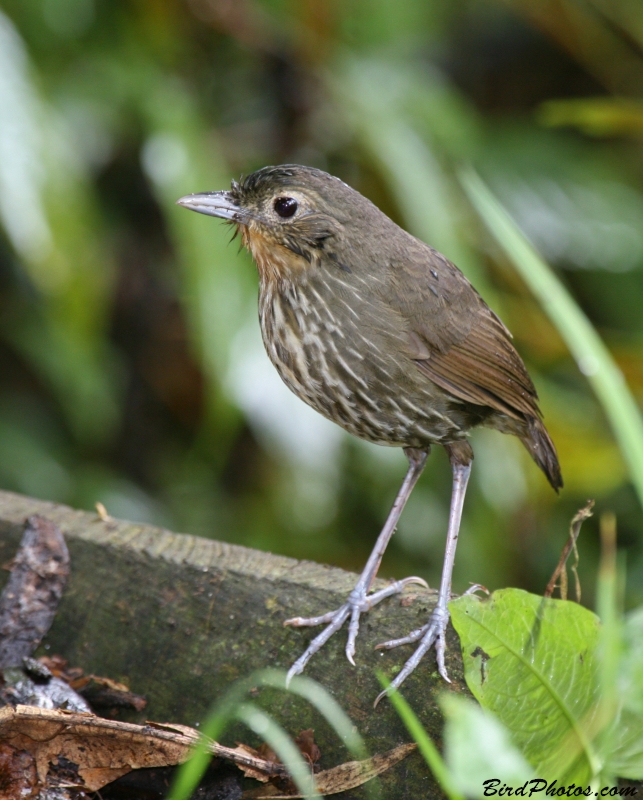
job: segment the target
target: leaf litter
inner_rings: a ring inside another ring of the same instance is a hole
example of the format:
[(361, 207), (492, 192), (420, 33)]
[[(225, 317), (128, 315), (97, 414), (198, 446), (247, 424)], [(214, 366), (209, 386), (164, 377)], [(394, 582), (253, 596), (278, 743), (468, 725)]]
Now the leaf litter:
[[(21, 545), (11, 567), (12, 576), (0, 599), (0, 629), (3, 637), (0, 649), (0, 722), (0, 794), (4, 800), (23, 800), (30, 797), (71, 797), (85, 797), (84, 792), (97, 791), (135, 769), (172, 767), (187, 761), (204, 736), (194, 728), (177, 724), (148, 722), (142, 725), (101, 717), (85, 709), (92, 707), (129, 707), (141, 712), (147, 701), (111, 679), (83, 673), (82, 668), (70, 667), (65, 659), (56, 655), (35, 659), (31, 656), (52, 623), (69, 573), (69, 555), (61, 532), (51, 520), (35, 516), (27, 519)], [(406, 743), (388, 752), (359, 761), (351, 761), (323, 771), (319, 767), (321, 753), (310, 728), (297, 735), (295, 743), (310, 768), (320, 795), (337, 794), (360, 786), (398, 763), (417, 747)], [(266, 743), (257, 750), (241, 742), (233, 749), (209, 739), (207, 749), (213, 755), (233, 763), (247, 776), (265, 784), (242, 794), (245, 800), (301, 798), (285, 767)]]
[[(46, 789), (59, 784), (60, 765), (68, 764), (75, 777), (74, 789), (96, 791), (134, 769), (177, 765), (189, 759), (202, 734), (195, 729), (182, 725), (149, 723), (142, 725), (106, 719), (89, 713), (21, 706), (14, 708), (7, 706), (0, 710), (0, 753), (13, 754), (15, 765), (29, 755), (28, 764), (21, 764), (20, 775), (31, 775), (29, 789)], [(315, 774), (315, 782), (321, 795), (335, 794), (358, 787), (396, 764), (416, 748), (416, 744), (404, 744), (386, 753), (360, 761), (351, 761)], [(269, 758), (244, 744), (231, 749), (211, 740), (207, 747), (211, 754), (235, 763), (247, 776), (263, 782), (288, 779), (286, 768), (268, 751), (263, 751)], [(297, 798), (303, 796), (276, 786), (265, 786), (245, 793), (243, 798)], [(300, 750), (318, 752), (311, 731), (307, 730), (298, 736)], [(15, 792), (8, 797), (24, 797), (25, 780), (15, 782)]]

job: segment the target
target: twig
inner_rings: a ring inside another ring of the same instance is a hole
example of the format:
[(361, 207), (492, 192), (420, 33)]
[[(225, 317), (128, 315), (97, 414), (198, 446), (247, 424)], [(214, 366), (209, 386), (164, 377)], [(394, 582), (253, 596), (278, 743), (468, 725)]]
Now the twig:
[(590, 499), (585, 506), (579, 510), (572, 520), (570, 527), (569, 537), (563, 549), (557, 566), (544, 592), (544, 597), (551, 597), (556, 586), (556, 581), (561, 577), (560, 588), (561, 599), (567, 600), (567, 574), (565, 569), (566, 563), (573, 549), (575, 556), (575, 563), (571, 568), (575, 578), (575, 584), (576, 602), (580, 602), (581, 592), (580, 582), (578, 576), (577, 569), (579, 558), (576, 544), (582, 524), (585, 520), (592, 516), (592, 511), (595, 501)]

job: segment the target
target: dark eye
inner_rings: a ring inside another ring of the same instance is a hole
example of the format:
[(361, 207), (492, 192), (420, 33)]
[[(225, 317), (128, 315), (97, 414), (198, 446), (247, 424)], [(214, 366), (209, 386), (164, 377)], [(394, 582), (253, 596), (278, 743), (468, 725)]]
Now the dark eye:
[(274, 209), (278, 215), (284, 218), (290, 218), (297, 212), (298, 204), (296, 200), (290, 197), (277, 197), (274, 202)]

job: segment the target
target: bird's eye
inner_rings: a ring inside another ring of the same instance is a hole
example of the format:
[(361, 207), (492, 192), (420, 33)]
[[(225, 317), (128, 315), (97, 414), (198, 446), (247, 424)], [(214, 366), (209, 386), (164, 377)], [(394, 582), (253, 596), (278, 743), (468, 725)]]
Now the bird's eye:
[(290, 218), (297, 212), (298, 204), (296, 200), (290, 197), (279, 197), (275, 199), (273, 207), (278, 215), (283, 218)]

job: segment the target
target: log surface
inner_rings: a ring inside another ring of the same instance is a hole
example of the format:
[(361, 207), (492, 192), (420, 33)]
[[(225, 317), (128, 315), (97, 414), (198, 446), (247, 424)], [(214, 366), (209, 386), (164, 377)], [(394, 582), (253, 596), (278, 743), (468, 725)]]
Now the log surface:
[[(55, 522), (65, 535), (71, 558), (71, 577), (57, 616), (44, 644), (47, 654), (62, 654), (73, 666), (123, 682), (150, 701), (138, 722), (144, 719), (196, 725), (233, 682), (264, 666), (287, 669), (319, 629), (284, 628), (283, 620), (295, 615), (315, 615), (339, 606), (355, 583), (355, 576), (343, 570), (198, 537), (178, 534), (150, 525), (102, 519), (96, 514), (0, 491), (0, 563), (7, 564), (16, 550), (26, 518), (37, 513)], [(412, 651), (409, 646), (390, 651), (374, 651), (374, 644), (406, 633), (425, 623), (437, 593), (413, 587), (413, 591), (384, 601), (362, 619), (354, 668), (344, 658), (345, 630), (339, 633), (312, 659), (305, 674), (319, 681), (337, 699), (364, 737), (371, 756), (411, 740), (387, 699), (374, 710), (372, 704), (380, 689), (375, 673), (377, 668), (391, 678)], [(325, 769), (352, 759), (323, 718), (300, 698), (274, 689), (261, 689), (252, 700), (263, 706), (295, 737), (302, 729), (313, 728), (322, 753), (321, 767)], [(431, 652), (404, 685), (403, 692), (433, 739), (440, 740), (442, 722), (435, 698), (448, 687), (437, 674), (434, 656)], [(442, 796), (417, 752), (380, 778), (382, 795), (387, 800), (415, 800)], [(447, 666), (452, 682), (449, 690), (466, 693), (458, 638), (449, 628)], [(238, 726), (230, 727), (221, 743), (256, 742), (254, 735)], [(348, 800), (368, 797), (364, 787), (336, 796)], [(0, 589), (10, 573), (1, 572)]]

